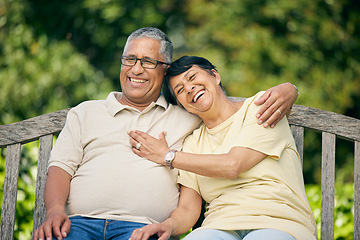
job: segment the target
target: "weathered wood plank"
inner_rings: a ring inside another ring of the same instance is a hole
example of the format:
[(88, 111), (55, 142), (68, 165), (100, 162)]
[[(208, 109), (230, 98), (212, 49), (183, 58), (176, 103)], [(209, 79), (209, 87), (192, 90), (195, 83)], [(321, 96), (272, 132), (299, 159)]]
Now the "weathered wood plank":
[(2, 240), (11, 240), (13, 239), (15, 219), (16, 205), (18, 186), (19, 169), (20, 161), (21, 144), (20, 143), (8, 146), (7, 151), (6, 158), (5, 175), (3, 193), (3, 199), (1, 217), (1, 222), (0, 235)]
[[(350, 140), (355, 140), (360, 141), (360, 120), (335, 113), (299, 105), (294, 105), (289, 118), (289, 123), (297, 126), (301, 126), (319, 131), (323, 131), (335, 134), (343, 138)], [(16, 123), (0, 126), (0, 147), (4, 147), (7, 145), (13, 144), (18, 142), (23, 143), (29, 142), (49, 133), (56, 133), (60, 131), (64, 125), (66, 116), (69, 109), (66, 109), (55, 112), (46, 114), (33, 118)], [(233, 100), (242, 100), (245, 98), (233, 97), (228, 97)]]
[(335, 143), (336, 135), (324, 132), (322, 134), (322, 165), (321, 188), (321, 239), (334, 239), (334, 199), (335, 177)]
[(45, 220), (46, 211), (44, 203), (44, 191), (47, 175), (47, 166), (51, 151), (53, 143), (53, 133), (39, 138), (39, 153), (38, 160), (37, 175), (36, 186), (35, 205), (34, 216), (33, 229), (33, 233)]
[(52, 133), (56, 133), (60, 131), (63, 127), (65, 123), (67, 112), (68, 114), (69, 109), (66, 109), (42, 115), (16, 123), (5, 125), (0, 125), (0, 147), (4, 147), (11, 144), (18, 143), (25, 143), (30, 142), (42, 136)]
[(294, 105), (289, 118), (289, 123), (294, 125), (301, 126), (312, 129), (316, 131), (322, 131), (331, 133), (335, 134), (340, 137), (352, 141), (360, 141), (360, 120), (336, 113), (310, 107), (298, 105)]
[(360, 240), (360, 141), (355, 141), (354, 152), (354, 240)]
[(304, 128), (302, 127), (292, 125), (291, 128), (292, 134), (294, 138), (299, 155), (300, 155), (301, 163), (303, 163), (303, 155), (304, 137)]
[[(360, 120), (353, 118), (340, 114), (319, 109), (309, 107), (300, 105), (293, 105), (289, 119), (289, 123), (293, 125), (300, 126), (312, 129), (316, 131), (322, 131), (331, 133), (335, 134), (340, 137), (352, 141), (360, 141)], [(244, 98), (238, 97), (229, 97), (229, 99), (236, 101), (244, 100)]]

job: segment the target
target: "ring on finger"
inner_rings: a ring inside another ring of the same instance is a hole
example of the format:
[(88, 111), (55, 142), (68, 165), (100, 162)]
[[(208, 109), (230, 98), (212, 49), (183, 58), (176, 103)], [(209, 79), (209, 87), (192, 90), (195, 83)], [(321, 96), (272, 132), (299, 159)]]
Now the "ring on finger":
[(276, 111), (280, 113), (281, 114), (283, 113), (278, 109)]
[(135, 148), (139, 150), (141, 146), (141, 144), (142, 143), (138, 142), (135, 147)]
[(140, 227), (139, 231), (143, 231), (142, 227), (141, 229)]

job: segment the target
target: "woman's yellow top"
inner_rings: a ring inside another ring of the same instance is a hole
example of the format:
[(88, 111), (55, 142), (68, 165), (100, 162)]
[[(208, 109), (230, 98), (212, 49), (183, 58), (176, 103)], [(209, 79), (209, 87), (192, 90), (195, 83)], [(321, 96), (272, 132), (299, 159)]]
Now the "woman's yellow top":
[(252, 103), (264, 93), (261, 92), (247, 99), (238, 111), (223, 123), (211, 129), (203, 125), (187, 138), (183, 148), (184, 152), (199, 154), (220, 154), (229, 152), (231, 148), (237, 146), (249, 148), (263, 153), (268, 156), (249, 170), (241, 174), (235, 179), (211, 178), (184, 171), (179, 172), (178, 183), (193, 189), (199, 193), (208, 204), (207, 209), (202, 227), (207, 228), (227, 230), (258, 229), (269, 228), (281, 230), (290, 234), (297, 239), (317, 239), (316, 224), (305, 192), (302, 171), (302, 165), (286, 118), (282, 119), (274, 128), (265, 128), (257, 123), (258, 119), (255, 116), (260, 107)]

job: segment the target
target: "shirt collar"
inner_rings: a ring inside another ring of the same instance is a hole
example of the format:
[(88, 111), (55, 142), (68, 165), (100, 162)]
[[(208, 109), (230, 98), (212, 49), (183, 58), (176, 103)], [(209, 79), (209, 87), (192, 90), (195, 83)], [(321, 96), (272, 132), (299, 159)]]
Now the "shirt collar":
[[(120, 100), (122, 96), (123, 92), (111, 92), (108, 96), (105, 101), (105, 104), (110, 115), (114, 117), (119, 112), (124, 109), (129, 109), (133, 110), (138, 111), (138, 110), (130, 106), (121, 104), (118, 100)], [(158, 98), (156, 102), (152, 102), (143, 112), (144, 113), (156, 106), (159, 106), (165, 109), (169, 108), (168, 107), (168, 104), (165, 98), (161, 92), (161, 94), (159, 98)]]

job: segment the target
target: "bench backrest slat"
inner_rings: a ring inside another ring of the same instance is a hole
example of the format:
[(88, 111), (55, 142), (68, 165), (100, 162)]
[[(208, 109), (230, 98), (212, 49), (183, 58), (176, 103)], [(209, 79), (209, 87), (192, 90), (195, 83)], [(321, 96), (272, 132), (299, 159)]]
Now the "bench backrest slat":
[(38, 162), (37, 173), (36, 186), (35, 205), (34, 212), (33, 233), (40, 226), (45, 219), (46, 211), (43, 199), (47, 173), (47, 165), (53, 143), (53, 134), (49, 134), (39, 138), (39, 151)]
[(298, 152), (300, 156), (301, 161), (303, 164), (303, 156), (304, 138), (304, 128), (299, 126), (291, 126), (292, 135), (293, 135), (296, 145)]
[(13, 239), (15, 219), (16, 205), (18, 186), (19, 169), (20, 161), (20, 156), (21, 144), (17, 143), (19, 144), (14, 144), (7, 147), (6, 163), (5, 170), (5, 175), (3, 191), (3, 198), (1, 218), (1, 230), (0, 234), (2, 240), (11, 240)]
[(335, 173), (335, 145), (336, 135), (324, 132), (322, 134), (322, 165), (321, 188), (321, 210), (322, 208), (321, 217), (321, 239), (334, 239), (334, 195)]
[(356, 240), (360, 240), (360, 141), (355, 141), (354, 148), (354, 239)]

